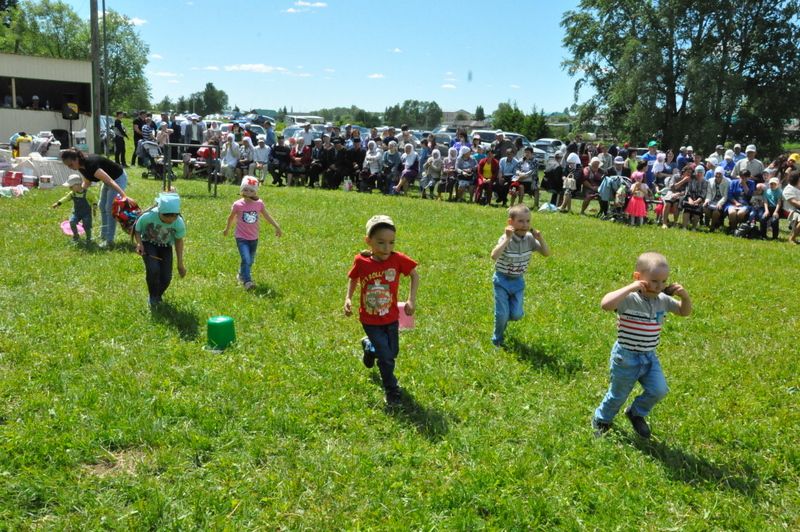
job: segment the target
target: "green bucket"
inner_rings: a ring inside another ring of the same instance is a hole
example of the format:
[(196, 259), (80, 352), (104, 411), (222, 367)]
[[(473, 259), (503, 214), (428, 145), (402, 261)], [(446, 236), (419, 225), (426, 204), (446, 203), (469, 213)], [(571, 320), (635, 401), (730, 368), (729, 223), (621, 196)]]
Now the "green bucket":
[(207, 324), (208, 345), (213, 349), (223, 350), (235, 340), (234, 318), (227, 316), (215, 316), (208, 319)]

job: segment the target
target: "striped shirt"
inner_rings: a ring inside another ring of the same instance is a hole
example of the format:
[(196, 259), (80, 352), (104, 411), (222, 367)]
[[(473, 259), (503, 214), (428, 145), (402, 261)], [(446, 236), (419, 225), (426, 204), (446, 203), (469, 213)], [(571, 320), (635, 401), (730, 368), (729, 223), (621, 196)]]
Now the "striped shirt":
[[(496, 262), (495, 267), (496, 271), (505, 275), (513, 277), (517, 277), (523, 275), (527, 269), (532, 253), (541, 249), (541, 245), (534, 237), (532, 233), (528, 232), (522, 237), (512, 233), (511, 240), (504, 250), (502, 254)], [(505, 234), (498, 239), (498, 244), (501, 244), (505, 238)]]
[(659, 294), (657, 298), (647, 298), (637, 291), (627, 295), (617, 308), (618, 320), (618, 329), (617, 340), (620, 346), (633, 351), (643, 352), (654, 351), (659, 343), (661, 330), (667, 312), (677, 313), (681, 304), (675, 299), (663, 293)]

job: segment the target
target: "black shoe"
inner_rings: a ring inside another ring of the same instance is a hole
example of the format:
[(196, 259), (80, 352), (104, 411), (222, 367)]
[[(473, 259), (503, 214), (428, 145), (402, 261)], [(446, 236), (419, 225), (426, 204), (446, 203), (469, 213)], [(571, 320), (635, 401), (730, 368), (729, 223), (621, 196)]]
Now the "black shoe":
[(375, 363), (375, 354), (371, 343), (367, 337), (363, 337), (361, 341), (363, 352), (362, 363), (368, 368), (372, 368)]
[(596, 418), (592, 418), (592, 427), (594, 430), (594, 434), (597, 438), (601, 437), (611, 430), (612, 424), (601, 421)]
[(645, 417), (634, 415), (629, 406), (625, 411), (625, 415), (627, 416), (631, 423), (634, 430), (641, 438), (645, 439), (649, 439), (651, 435), (651, 430), (644, 418)]
[(402, 406), (402, 399), (400, 389), (396, 388), (397, 389), (386, 391), (385, 400), (387, 407), (392, 408), (396, 408)]

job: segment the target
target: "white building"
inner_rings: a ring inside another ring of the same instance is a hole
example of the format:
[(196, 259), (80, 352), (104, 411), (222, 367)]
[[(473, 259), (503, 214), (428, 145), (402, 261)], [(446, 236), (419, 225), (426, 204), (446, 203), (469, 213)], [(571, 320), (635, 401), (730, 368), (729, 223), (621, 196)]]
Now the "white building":
[[(21, 131), (36, 135), (39, 131), (70, 130), (70, 122), (62, 117), (62, 110), (66, 103), (77, 104), (79, 117), (71, 122), (72, 132), (85, 129), (89, 152), (94, 152), (93, 127), (91, 116), (92, 92), (91, 88), (92, 70), (91, 62), (0, 53), (0, 128), (0, 142), (6, 142), (15, 133)], [(36, 107), (34, 96), (38, 97), (38, 111)]]

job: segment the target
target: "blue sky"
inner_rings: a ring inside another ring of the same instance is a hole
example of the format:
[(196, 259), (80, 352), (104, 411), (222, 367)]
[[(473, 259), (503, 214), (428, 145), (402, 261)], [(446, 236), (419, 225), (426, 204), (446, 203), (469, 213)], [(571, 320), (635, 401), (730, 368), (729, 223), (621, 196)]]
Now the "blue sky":
[[(574, 8), (578, 1), (512, 0), (500, 3), (466, 0), (456, 2), (316, 0), (243, 0), (222, 2), (218, 0), (106, 0), (106, 6), (130, 17), (150, 49), (150, 61), (146, 69), (154, 101), (200, 91), (209, 80), (228, 94), (230, 104), (244, 108), (275, 108), (285, 105), (296, 112), (328, 107), (356, 105), (370, 111), (382, 111), (388, 106), (408, 99), (435, 100), (445, 111), (464, 109), (472, 112), (479, 103), (490, 114), (500, 102), (514, 101), (526, 112), (534, 106), (547, 112), (560, 111), (572, 104), (574, 81), (560, 67), (567, 53), (562, 44), (563, 32), (559, 24), (563, 11)], [(89, 0), (70, 0), (79, 15), (88, 18)]]

